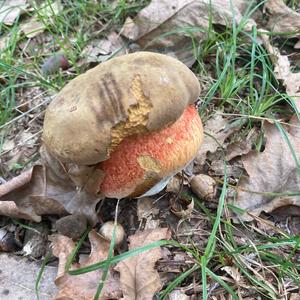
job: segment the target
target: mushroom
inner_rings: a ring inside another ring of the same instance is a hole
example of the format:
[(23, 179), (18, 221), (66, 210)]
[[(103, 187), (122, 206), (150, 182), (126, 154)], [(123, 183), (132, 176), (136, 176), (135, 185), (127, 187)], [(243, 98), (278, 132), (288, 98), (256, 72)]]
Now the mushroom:
[(23, 215), (34, 221), (39, 221), (42, 214), (83, 215), (90, 223), (95, 224), (99, 219), (95, 207), (101, 198), (113, 198), (137, 197), (154, 194), (161, 190), (172, 176), (189, 164), (196, 154), (203, 140), (203, 130), (200, 118), (194, 104), (200, 93), (200, 87), (197, 78), (184, 64), (169, 56), (147, 52), (138, 52), (112, 59), (71, 80), (59, 93), (46, 110), (42, 139), (43, 144), (40, 150), (41, 160), (32, 168), (11, 181), (0, 186), (0, 204), (4, 201), (13, 201), (17, 204), (14, 214)]
[(43, 141), (47, 149), (58, 161), (66, 166), (76, 165), (78, 170), (83, 166), (92, 166), (102, 174), (93, 181), (99, 196), (113, 198), (136, 197), (143, 195), (150, 195), (157, 192), (167, 184), (169, 178), (182, 169), (194, 158), (203, 140), (203, 130), (200, 118), (194, 104), (200, 93), (200, 86), (196, 77), (184, 64), (169, 56), (147, 52), (137, 52), (112, 59), (100, 65), (77, 77), (67, 84), (47, 108), (44, 124)]

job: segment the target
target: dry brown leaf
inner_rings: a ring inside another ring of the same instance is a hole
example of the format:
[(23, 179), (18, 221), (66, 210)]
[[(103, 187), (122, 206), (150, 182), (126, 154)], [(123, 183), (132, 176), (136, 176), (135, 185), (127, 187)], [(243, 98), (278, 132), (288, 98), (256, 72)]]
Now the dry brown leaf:
[[(0, 215), (5, 216), (7, 216), (13, 218), (17, 218), (35, 221), (35, 222), (39, 222), (41, 220), (40, 217), (34, 214), (26, 212), (21, 209), (12, 201), (0, 201)], [(0, 194), (1, 192), (1, 185), (0, 187)]]
[[(124, 260), (117, 264), (115, 268), (120, 274), (120, 278), (124, 300), (130, 300), (134, 299), (139, 300), (152, 300), (154, 295), (161, 287), (161, 282), (158, 273), (155, 269), (155, 264), (161, 257), (161, 249), (159, 248), (152, 249)], [(143, 231), (129, 237), (130, 246), (129, 247), (130, 250), (147, 245), (153, 242), (163, 239), (170, 239), (170, 231), (166, 228), (158, 228), (156, 229)]]
[(223, 146), (224, 141), (238, 128), (234, 127), (230, 127), (228, 119), (223, 117), (221, 112), (216, 112), (206, 123), (204, 126), (204, 131), (206, 135), (204, 139), (203, 143), (195, 159), (195, 163), (201, 166), (204, 165), (206, 158), (208, 153), (215, 153), (220, 146)]
[(269, 0), (265, 3), (265, 7), (270, 15), (269, 20), (267, 26), (271, 32), (282, 33), (290, 33), (288, 37), (300, 37), (300, 14), (287, 6), (282, 0)]
[[(291, 150), (287, 142), (274, 124), (266, 123), (264, 127), (266, 142), (264, 151), (260, 153), (253, 151), (246, 155), (242, 156), (242, 161), (245, 169), (249, 177), (241, 179), (238, 185), (238, 195), (235, 205), (254, 215), (259, 215), (261, 211), (270, 212), (280, 207), (290, 205), (300, 206), (300, 196), (279, 196), (267, 194), (268, 193), (278, 193), (299, 192), (300, 188), (300, 180), (299, 171)], [(293, 148), (294, 153), (299, 157), (300, 149), (300, 124), (295, 116), (290, 122), (291, 126), (285, 128), (287, 136)], [(240, 217), (244, 220), (252, 220), (251, 216), (245, 214)]]
[[(26, 165), (31, 158), (38, 152), (38, 143), (39, 135), (32, 133), (28, 131), (22, 131), (17, 134), (11, 136), (6, 139), (3, 145), (1, 156), (0, 160), (5, 167), (6, 165), (8, 170), (14, 170), (15, 167), (19, 165)], [(7, 153), (9, 153), (9, 158), (10, 159), (6, 160), (2, 157)]]
[(125, 43), (121, 37), (115, 32), (111, 32), (107, 37), (99, 40), (99, 39), (92, 40), (83, 50), (81, 54), (82, 58), (79, 63), (80, 66), (85, 64), (94, 63), (99, 63), (107, 60), (113, 56), (117, 56), (120, 55), (125, 54), (126, 47)]
[(172, 193), (177, 194), (179, 193), (181, 188), (183, 184), (185, 184), (184, 180), (181, 178), (180, 174), (176, 174), (178, 175), (172, 177), (168, 183), (166, 187), (166, 192), (168, 192)]
[(187, 219), (191, 217), (193, 217), (192, 216), (194, 209), (194, 199), (192, 198), (191, 202), (185, 207), (187, 208), (182, 208), (182, 206), (177, 204), (175, 200), (172, 204), (172, 200), (171, 202), (171, 209), (172, 213), (178, 217), (179, 218), (183, 219)]
[(255, 143), (258, 137), (258, 131), (256, 128), (252, 128), (245, 138), (243, 135), (239, 140), (229, 145), (226, 150), (226, 160), (229, 161), (238, 156), (244, 155), (250, 152), (252, 149), (253, 144)]
[(95, 206), (100, 199), (97, 195), (97, 188), (99, 185), (94, 182), (101, 182), (101, 174), (93, 168), (86, 167), (86, 170), (79, 170), (74, 166), (64, 166), (50, 156), (43, 146), (40, 151), (44, 165), (35, 165), (33, 168), (8, 182), (4, 184), (0, 185), (0, 201), (14, 201), (18, 207), (34, 221), (40, 221), (40, 216), (44, 214), (56, 214), (61, 215), (67, 212), (71, 214), (75, 213), (84, 215), (92, 223), (97, 222), (97, 215), (95, 211)]
[(13, 24), (18, 17), (25, 11), (28, 6), (28, 1), (26, 0), (6, 0), (3, 2), (2, 0), (0, 3), (0, 24), (3, 23), (6, 25), (13, 25)]
[[(242, 18), (242, 12), (249, 6), (249, 1), (244, 0), (234, 0), (230, 1), (224, 0), (217, 0), (213, 1), (205, 0), (179, 0), (173, 1), (163, 0), (153, 0), (150, 4), (139, 12), (135, 20), (127, 19), (121, 31), (122, 35), (132, 41), (136, 42), (143, 50), (156, 51), (176, 57), (190, 67), (195, 60), (193, 51), (192, 38), (199, 41), (206, 36), (206, 30), (209, 26), (210, 10), (212, 13), (212, 21), (214, 24), (231, 25), (233, 16), (238, 24)], [(249, 25), (254, 21), (249, 20)], [(232, 2), (232, 8), (230, 2)]]
[[(50, 195), (47, 197), (47, 192), (44, 180), (45, 175), (45, 171), (44, 167), (38, 165), (16, 177), (4, 184), (0, 185), (0, 204), (3, 201), (13, 201), (16, 203), (18, 210), (12, 207), (11, 214), (22, 211), (26, 219), (30, 218), (37, 223), (41, 220), (41, 215), (46, 214), (58, 214), (60, 215), (66, 213), (62, 205), (52, 199)], [(5, 204), (3, 204), (3, 209), (4, 211)], [(52, 193), (50, 185), (50, 194)], [(46, 187), (49, 191), (49, 186)]]
[(148, 197), (142, 197), (138, 199), (137, 204), (137, 215), (140, 222), (142, 219), (146, 219), (150, 217), (150, 215), (156, 215), (160, 212), (158, 210), (154, 205), (154, 201), (152, 198)]
[(32, 38), (38, 35), (43, 32), (45, 28), (45, 24), (42, 22), (37, 20), (36, 17), (32, 17), (28, 22), (24, 23), (20, 26), (20, 31), (23, 32), (26, 37), (31, 38)]
[[(53, 235), (51, 238), (52, 242), (53, 254), (59, 258), (58, 274), (55, 280), (55, 284), (57, 285), (59, 290), (54, 299), (57, 300), (93, 300), (98, 286), (102, 277), (103, 271), (102, 269), (78, 275), (70, 275), (65, 272), (65, 267), (68, 257), (74, 249), (75, 245), (71, 238), (60, 235)], [(91, 243), (91, 252), (88, 258), (83, 261), (84, 262), (73, 264), (73, 269), (78, 269), (107, 259), (109, 251), (110, 242), (102, 238), (96, 231), (92, 230), (89, 234), (89, 238)], [(101, 294), (99, 300), (110, 299), (120, 299), (122, 295), (120, 288), (120, 283), (118, 278), (111, 269), (110, 269)]]
[(24, 23), (22, 23), (20, 27), (20, 31), (23, 32), (26, 37), (31, 38), (32, 38), (38, 35), (45, 30), (49, 21), (53, 16), (58, 14), (62, 11), (63, 7), (60, 1), (55, 1), (57, 2), (49, 3), (44, 3), (44, 5), (40, 8), (39, 9), (39, 15), (41, 15), (44, 17), (43, 22), (39, 20), (39, 16), (37, 15), (32, 16), (29, 20)]
[[(287, 55), (281, 55), (279, 49), (271, 45), (271, 43), (266, 31), (261, 30), (260, 32), (263, 43), (270, 55), (270, 57), (274, 65), (274, 72), (277, 79), (281, 80), (286, 88), (286, 93), (292, 97), (296, 100), (300, 100), (300, 73), (293, 73), (291, 70), (291, 65), (289, 59)], [(296, 105), (300, 108), (299, 101), (295, 101)]]

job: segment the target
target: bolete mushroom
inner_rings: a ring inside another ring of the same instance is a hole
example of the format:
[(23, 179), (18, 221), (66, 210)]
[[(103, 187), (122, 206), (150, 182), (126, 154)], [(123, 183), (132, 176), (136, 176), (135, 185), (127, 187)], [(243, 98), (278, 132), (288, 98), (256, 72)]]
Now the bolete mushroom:
[(88, 166), (92, 165), (103, 173), (100, 181), (95, 183), (98, 187), (98, 194), (104, 197), (122, 198), (130, 196), (135, 197), (156, 192), (157, 185), (161, 188), (167, 183), (167, 179), (186, 166), (196, 154), (203, 140), (203, 130), (200, 118), (194, 104), (200, 93), (200, 85), (194, 74), (182, 63), (171, 57), (159, 54), (147, 52), (137, 52), (112, 59), (98, 66), (79, 76), (67, 84), (47, 108), (44, 125), (43, 140), (49, 152), (59, 161), (64, 164), (72, 163), (81, 166)]

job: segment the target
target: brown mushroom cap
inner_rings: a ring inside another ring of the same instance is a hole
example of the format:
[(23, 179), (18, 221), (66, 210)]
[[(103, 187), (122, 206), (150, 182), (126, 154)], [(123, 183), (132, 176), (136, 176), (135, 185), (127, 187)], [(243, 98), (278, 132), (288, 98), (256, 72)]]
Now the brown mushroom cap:
[(197, 78), (184, 64), (169, 56), (148, 52), (139, 52), (114, 58), (98, 66), (79, 76), (66, 85), (48, 107), (45, 117), (44, 125), (43, 140), (52, 154), (62, 162), (71, 162), (83, 165), (95, 164), (108, 158), (110, 154), (124, 138), (133, 135), (146, 133), (163, 128), (173, 123), (180, 117), (187, 106), (196, 101), (200, 93), (200, 87)]

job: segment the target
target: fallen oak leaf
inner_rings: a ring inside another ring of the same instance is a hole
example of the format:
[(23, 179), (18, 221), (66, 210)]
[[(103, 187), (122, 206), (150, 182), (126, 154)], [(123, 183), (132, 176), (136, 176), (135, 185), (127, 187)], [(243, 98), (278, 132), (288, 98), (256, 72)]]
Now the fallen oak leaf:
[[(38, 35), (44, 31), (47, 27), (47, 23), (51, 23), (51, 19), (55, 16), (56, 16), (63, 10), (63, 6), (60, 1), (56, 1), (54, 2), (47, 2), (41, 5), (41, 6), (35, 9), (39, 11), (39, 12), (40, 13), (36, 14), (29, 18), (26, 22), (21, 24), (20, 26), (20, 30), (26, 37), (31, 38), (32, 38)], [(43, 15), (43, 21), (42, 21), (38, 18)], [(56, 21), (52, 20), (53, 24)]]
[(0, 4), (0, 24), (3, 23), (3, 24), (11, 26), (20, 15), (25, 12), (29, 4), (27, 0), (6, 0)]
[(269, 14), (269, 18), (267, 26), (271, 32), (282, 33), (288, 33), (290, 37), (300, 37), (300, 14), (294, 10), (290, 8), (281, 0), (269, 0), (264, 4), (264, 9), (268, 9), (267, 10)]
[(40, 216), (39, 216), (34, 213), (30, 212), (30, 213), (23, 210), (18, 207), (14, 201), (0, 201), (0, 215), (2, 216), (6, 216), (12, 218), (22, 219), (29, 220), (37, 222), (40, 222), (41, 220)]
[(99, 40), (99, 39), (92, 40), (86, 45), (81, 54), (81, 58), (79, 62), (79, 66), (85, 65), (91, 63), (97, 63), (105, 61), (114, 56), (118, 56), (126, 53), (126, 44), (122, 37), (115, 32), (111, 32), (107, 37)]
[[(54, 299), (57, 300), (93, 300), (104, 271), (101, 268), (94, 271), (81, 274), (75, 276), (68, 274), (65, 268), (69, 257), (75, 248), (75, 244), (72, 239), (62, 235), (51, 235), (53, 254), (60, 259), (59, 260), (58, 273), (55, 282), (59, 290)], [(88, 258), (81, 262), (72, 264), (72, 271), (107, 259), (109, 252), (110, 242), (101, 237), (94, 229), (89, 234), (89, 238), (91, 245), (91, 252)], [(99, 300), (112, 299), (120, 299), (122, 295), (119, 279), (116, 272), (109, 269), (107, 278), (106, 279)]]
[[(0, 185), (0, 203), (3, 201), (14, 201), (20, 211), (27, 215), (26, 218), (38, 222), (41, 220), (41, 215), (48, 214), (52, 214), (65, 215), (67, 211), (71, 214), (75, 213), (85, 215), (91, 223), (97, 222), (97, 215), (95, 211), (96, 204), (100, 200), (95, 190), (94, 180), (99, 182), (102, 175), (92, 167), (87, 167), (78, 173), (78, 168), (71, 166), (63, 166), (49, 154), (46, 148), (42, 146), (40, 151), (43, 163), (43, 165), (38, 164), (29, 170), (12, 180)], [(84, 186), (84, 189), (76, 189), (76, 186)]]
[[(123, 300), (129, 300), (133, 299), (140, 300), (152, 300), (154, 295), (162, 286), (158, 273), (155, 269), (155, 264), (161, 257), (161, 248), (155, 248), (128, 258), (118, 263), (115, 268), (120, 274), (120, 280), (123, 293)], [(164, 239), (169, 239), (171, 235), (170, 231), (166, 228), (155, 228), (157, 229), (148, 230), (139, 232), (129, 237), (129, 250), (148, 245), (150, 243)]]
[(43, 167), (38, 165), (25, 172), (0, 186), (0, 214), (11, 217), (18, 217), (37, 222), (41, 222), (41, 215), (46, 214), (64, 214), (65, 212), (64, 208), (58, 203), (47, 197), (43, 197), (42, 193), (43, 187), (43, 177), (44, 171)]
[(204, 126), (204, 131), (206, 136), (201, 147), (198, 152), (194, 161), (196, 165), (203, 166), (207, 157), (208, 153), (215, 153), (218, 148), (224, 146), (225, 140), (242, 126), (242, 124), (237, 124), (237, 126), (232, 126), (229, 120), (223, 117), (221, 111), (217, 111), (212, 115), (210, 119), (208, 119)]
[[(300, 100), (300, 72), (296, 73), (292, 72), (291, 67), (291, 63), (290, 63), (288, 55), (281, 55), (279, 49), (271, 44), (270, 39), (268, 35), (269, 32), (260, 29), (259, 33), (265, 47), (270, 54), (270, 58), (274, 65), (274, 74), (278, 80), (282, 80), (283, 84), (286, 88), (286, 93), (292, 97), (296, 100)], [(295, 101), (296, 106), (300, 108), (299, 101)]]
[[(214, 24), (220, 24), (226, 26), (231, 24), (233, 17), (238, 25), (243, 18), (243, 13), (249, 6), (249, 1), (237, 0), (228, 1), (220, 0), (211, 1), (207, 0), (182, 0), (172, 1), (152, 0), (150, 4), (140, 11), (134, 20), (128, 18), (125, 22), (121, 32), (123, 36), (139, 45), (144, 50), (164, 53), (177, 58), (190, 67), (195, 61), (193, 45), (193, 39), (198, 41), (204, 39), (207, 35), (207, 30), (210, 25), (210, 20)], [(245, 29), (251, 30), (250, 24), (254, 24), (253, 20), (249, 19)]]
[(253, 151), (241, 157), (243, 164), (248, 176), (241, 179), (238, 185), (238, 191), (235, 205), (250, 213), (240, 216), (242, 220), (249, 221), (253, 219), (250, 214), (257, 216), (263, 211), (270, 212), (280, 207), (291, 205), (295, 205), (300, 206), (300, 198), (299, 194), (300, 186), (300, 181), (299, 172), (293, 152), (299, 161), (300, 145), (300, 137), (299, 122), (295, 115), (290, 122), (291, 127), (285, 127), (286, 135), (291, 147), (289, 145), (287, 141), (282, 135), (276, 125), (268, 123), (264, 124), (266, 143), (264, 151), (259, 153)]

